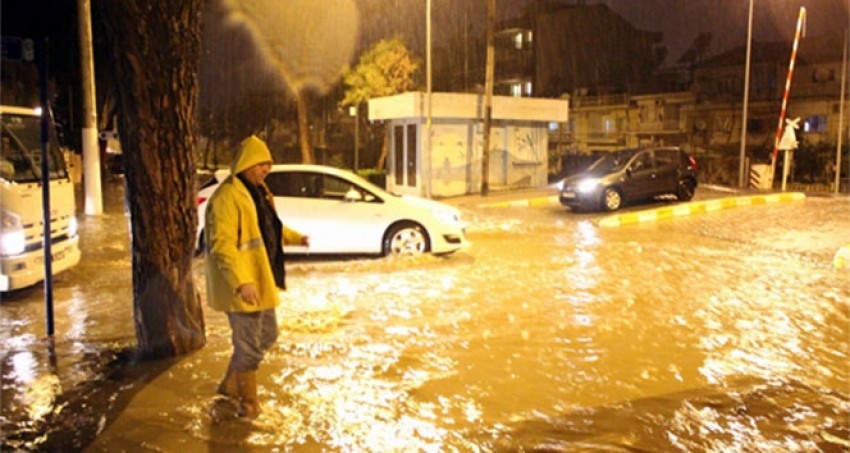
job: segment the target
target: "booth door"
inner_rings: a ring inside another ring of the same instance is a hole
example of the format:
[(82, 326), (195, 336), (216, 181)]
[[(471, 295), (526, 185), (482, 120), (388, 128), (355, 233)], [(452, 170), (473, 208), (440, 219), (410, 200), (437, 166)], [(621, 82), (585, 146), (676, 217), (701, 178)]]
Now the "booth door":
[(393, 126), (392, 173), (390, 176), (396, 191), (403, 194), (420, 195), (419, 175), (418, 128), (418, 124), (404, 124)]

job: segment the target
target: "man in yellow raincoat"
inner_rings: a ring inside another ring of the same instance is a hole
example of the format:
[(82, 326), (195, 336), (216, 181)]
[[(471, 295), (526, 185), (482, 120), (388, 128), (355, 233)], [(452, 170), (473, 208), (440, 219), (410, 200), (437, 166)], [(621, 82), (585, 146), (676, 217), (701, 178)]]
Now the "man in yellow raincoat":
[(239, 416), (249, 419), (255, 419), (261, 411), (257, 397), (256, 372), (267, 350), (275, 343), (278, 333), (275, 309), (280, 303), (278, 292), (285, 289), (285, 277), (283, 244), (309, 245), (308, 237), (283, 226), (275, 211), (272, 195), (263, 181), (271, 169), (272, 157), (267, 145), (254, 135), (243, 141), (231, 169), (231, 176), (224, 180), (208, 201), (205, 223), (206, 266), (208, 305), (212, 308), (226, 313), (232, 330), (233, 353), (225, 376), (218, 388), (219, 393), (239, 400)]

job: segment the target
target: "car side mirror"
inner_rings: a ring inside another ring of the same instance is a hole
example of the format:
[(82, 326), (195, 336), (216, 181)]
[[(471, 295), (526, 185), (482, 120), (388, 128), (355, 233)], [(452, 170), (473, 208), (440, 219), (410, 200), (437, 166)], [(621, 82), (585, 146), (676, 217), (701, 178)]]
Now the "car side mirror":
[(358, 191), (352, 187), (345, 194), (343, 198), (343, 201), (348, 202), (353, 202), (362, 201), (362, 197), (359, 191)]
[(631, 166), (629, 166), (626, 170), (626, 172), (627, 176), (632, 177), (633, 173), (633, 170)]

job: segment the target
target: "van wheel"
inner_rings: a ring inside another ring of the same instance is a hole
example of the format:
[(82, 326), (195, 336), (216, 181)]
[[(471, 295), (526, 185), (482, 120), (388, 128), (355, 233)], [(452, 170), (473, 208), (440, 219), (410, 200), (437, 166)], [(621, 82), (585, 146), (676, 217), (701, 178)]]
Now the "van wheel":
[(678, 200), (683, 201), (688, 201), (692, 199), (694, 195), (695, 191), (695, 185), (693, 181), (687, 178), (683, 178), (678, 182), (676, 190), (676, 195)]
[(410, 222), (401, 222), (391, 227), (388, 231), (384, 238), (383, 251), (384, 256), (415, 256), (423, 254), (429, 250), (429, 241), (427, 236), (420, 225)]
[(620, 192), (615, 188), (608, 187), (604, 190), (602, 198), (602, 206), (604, 210), (611, 211), (615, 211), (619, 209), (622, 205), (622, 196)]

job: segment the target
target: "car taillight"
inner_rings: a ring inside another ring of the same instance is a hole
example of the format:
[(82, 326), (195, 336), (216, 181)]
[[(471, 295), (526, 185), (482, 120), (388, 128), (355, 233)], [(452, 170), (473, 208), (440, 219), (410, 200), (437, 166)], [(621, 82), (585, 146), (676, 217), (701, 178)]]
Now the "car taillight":
[(197, 200), (197, 206), (199, 206), (204, 203), (207, 199), (206, 197), (198, 197)]

